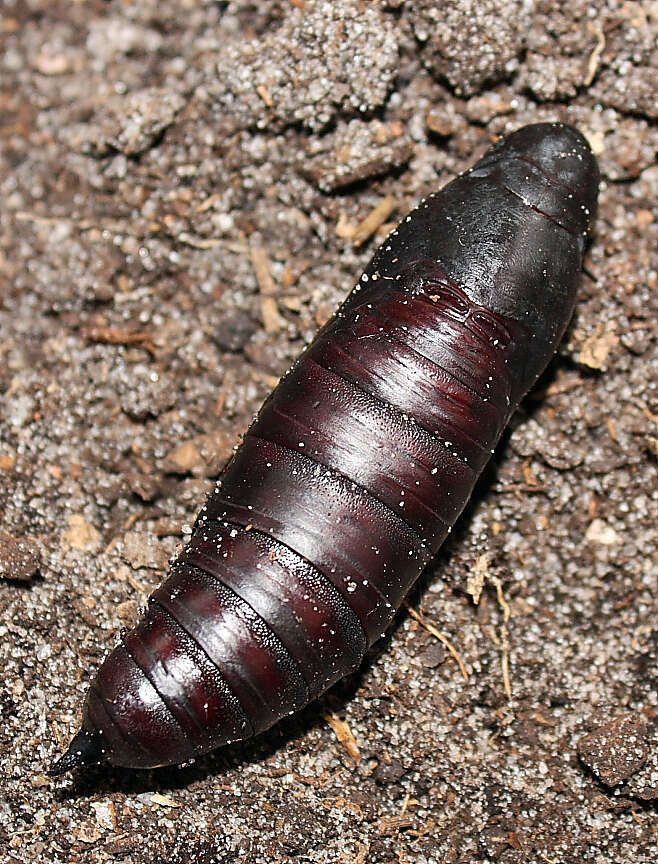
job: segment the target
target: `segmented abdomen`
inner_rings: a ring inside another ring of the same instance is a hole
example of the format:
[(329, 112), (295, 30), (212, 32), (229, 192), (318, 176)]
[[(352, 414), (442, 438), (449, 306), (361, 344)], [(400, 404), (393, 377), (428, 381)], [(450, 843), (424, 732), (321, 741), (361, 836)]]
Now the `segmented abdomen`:
[[(198, 518), (193, 535), (166, 582), (153, 594), (146, 622), (126, 637), (124, 648), (149, 686), (160, 717), (167, 716), (168, 746), (175, 740), (183, 759), (202, 749), (258, 733), (289, 712), (297, 710), (359, 664), (367, 647), (382, 635), (410, 587), (450, 531), (506, 423), (514, 390), (511, 362), (526, 343), (521, 325), (476, 306), (436, 267), (421, 262), (413, 278), (380, 280), (376, 291), (363, 291), (360, 304), (340, 313), (306, 351), (266, 403)], [(209, 740), (209, 729), (221, 729), (221, 737)]]
[(404, 597), (461, 512), (515, 405), (548, 363), (571, 316), (585, 238), (596, 205), (598, 170), (588, 145), (577, 131), (559, 124), (537, 124), (503, 139), (472, 169), (423, 202), (390, 234), (341, 308), (268, 399), (197, 520), (191, 541), (173, 565), (168, 579), (152, 596), (146, 617), (106, 660), (90, 690), (81, 731), (53, 770), (57, 773), (96, 760), (143, 767), (179, 762), (228, 741), (258, 733), (299, 708), (358, 665), (367, 647), (384, 632)]

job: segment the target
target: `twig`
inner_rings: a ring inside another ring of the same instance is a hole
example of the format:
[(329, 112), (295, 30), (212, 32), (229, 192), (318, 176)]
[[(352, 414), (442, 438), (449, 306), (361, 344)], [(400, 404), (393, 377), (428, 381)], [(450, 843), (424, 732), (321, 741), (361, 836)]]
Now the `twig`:
[(249, 247), (253, 267), (259, 285), (261, 313), (266, 333), (276, 333), (285, 327), (286, 323), (285, 319), (280, 315), (275, 297), (276, 293), (276, 286), (271, 275), (269, 260), (265, 249), (261, 245), (253, 244)]
[(500, 628), (500, 637), (502, 657), (501, 663), (504, 687), (508, 700), (512, 701), (512, 693), (509, 662), (510, 654), (508, 623), (511, 617), (511, 609), (504, 595), (501, 581), (496, 577), (489, 576), (490, 582), (496, 587), (497, 599), (503, 613), (503, 623)]
[(412, 618), (419, 622), (427, 631), (445, 645), (447, 649), (456, 661), (465, 680), (469, 681), (469, 676), (464, 663), (459, 653), (447, 637), (437, 629), (435, 625), (425, 619), (423, 615), (407, 604), (405, 604), (408, 611)]
[(589, 21), (588, 28), (592, 34), (596, 36), (597, 40), (597, 44), (589, 57), (587, 71), (584, 81), (585, 86), (591, 86), (598, 68), (600, 57), (606, 45), (606, 40), (604, 32), (597, 27), (593, 22)]
[(137, 346), (143, 348), (154, 357), (156, 352), (152, 337), (147, 331), (133, 330), (103, 326), (92, 326), (84, 330), (83, 334), (89, 342), (96, 343), (130, 346)]
[(388, 218), (397, 207), (397, 201), (394, 196), (388, 195), (375, 207), (374, 207), (366, 217), (355, 229), (352, 235), (352, 241), (355, 246), (360, 246), (368, 240)]
[(329, 710), (325, 710), (322, 715), (334, 732), (339, 741), (343, 744), (347, 752), (355, 761), (359, 761), (361, 757), (356, 740), (347, 723)]

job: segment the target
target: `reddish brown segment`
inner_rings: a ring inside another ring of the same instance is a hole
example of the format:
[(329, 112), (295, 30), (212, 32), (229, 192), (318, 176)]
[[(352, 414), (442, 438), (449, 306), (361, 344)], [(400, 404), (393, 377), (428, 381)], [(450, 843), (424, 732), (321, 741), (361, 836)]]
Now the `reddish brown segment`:
[(358, 665), (366, 649), (384, 632), (407, 592), (452, 527), (519, 399), (548, 362), (571, 314), (584, 240), (596, 202), (596, 165), (582, 137), (568, 126), (541, 124), (520, 130), (495, 148), (474, 169), (413, 210), (378, 251), (356, 288), (270, 397), (198, 517), (192, 538), (153, 597), (145, 618), (107, 659), (89, 693), (82, 730), (53, 772), (97, 760), (142, 767), (179, 762), (226, 742), (258, 733), (299, 708)]
[[(215, 524), (206, 528), (195, 544), (189, 544), (181, 559), (194, 564), (214, 576), (252, 606), (254, 610), (285, 643), (285, 648), (302, 670), (310, 695), (315, 696), (358, 666), (365, 649), (365, 640), (357, 617), (329, 582), (314, 568), (286, 547), (255, 531), (248, 531), (240, 527)], [(254, 580), (254, 567), (258, 573), (258, 580)]]

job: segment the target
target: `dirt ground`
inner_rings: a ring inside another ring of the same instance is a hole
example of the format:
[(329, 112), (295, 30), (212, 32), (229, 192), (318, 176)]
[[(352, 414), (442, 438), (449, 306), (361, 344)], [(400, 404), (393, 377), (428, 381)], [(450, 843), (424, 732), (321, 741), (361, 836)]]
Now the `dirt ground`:
[[(0, 774), (0, 862), (191, 864), (244, 862), (642, 864), (658, 857), (658, 164), (658, 3), (588, 0), (555, 3), (508, 0), (277, 2), (4, 0), (0, 13)], [(359, 674), (256, 741), (226, 749), (186, 767), (148, 772), (99, 769), (53, 780), (45, 772), (75, 731), (87, 683), (120, 629), (131, 624), (186, 534), (216, 474), (272, 386), (353, 284), (392, 222), (471, 163), (502, 133), (545, 118), (565, 120), (585, 132), (601, 163), (600, 211), (572, 324), (554, 364), (521, 407), (451, 539)], [(381, 204), (374, 230), (362, 223)]]

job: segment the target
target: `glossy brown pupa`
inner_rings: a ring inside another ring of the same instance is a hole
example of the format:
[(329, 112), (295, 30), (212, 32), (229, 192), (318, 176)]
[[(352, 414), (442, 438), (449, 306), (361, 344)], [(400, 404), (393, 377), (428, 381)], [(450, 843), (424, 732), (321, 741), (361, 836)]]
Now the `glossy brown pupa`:
[(406, 594), (450, 531), (517, 404), (551, 359), (572, 313), (585, 242), (596, 208), (599, 169), (582, 134), (561, 123), (526, 126), (497, 143), (475, 166), (412, 210), (381, 246), (349, 296), (267, 400), (198, 516), (192, 537), (171, 568), (168, 579), (153, 594), (143, 621), (125, 635), (99, 669), (86, 698), (82, 728), (51, 773), (97, 762), (144, 768), (183, 762), (226, 743), (255, 735), (306, 704), (359, 665), (368, 647), (386, 630)]

